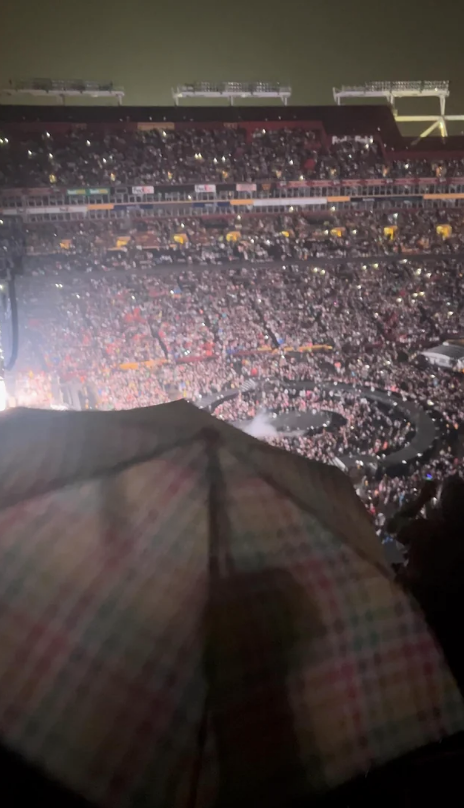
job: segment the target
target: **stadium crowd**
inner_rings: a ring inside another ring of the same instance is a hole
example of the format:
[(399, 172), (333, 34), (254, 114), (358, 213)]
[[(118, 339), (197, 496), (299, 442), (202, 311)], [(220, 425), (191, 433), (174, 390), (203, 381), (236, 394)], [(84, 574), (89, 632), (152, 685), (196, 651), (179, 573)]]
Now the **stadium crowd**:
[(348, 213), (326, 214), (319, 219), (301, 213), (225, 216), (170, 218), (156, 220), (31, 223), (26, 226), (24, 234), (28, 253), (27, 266), (31, 269), (40, 269), (43, 263), (42, 256), (46, 254), (48, 267), (88, 270), (100, 267), (148, 270), (155, 265), (178, 264), (216, 264), (308, 261), (313, 258), (330, 258), (408, 255), (415, 253), (454, 254), (464, 249), (464, 223), (462, 214), (457, 210), (403, 210), (395, 212), (352, 211)]
[(315, 459), (374, 454), (385, 457), (387, 453), (394, 451), (414, 434), (414, 429), (407, 419), (385, 413), (376, 403), (356, 394), (331, 387), (318, 389), (297, 391), (287, 382), (278, 381), (266, 385), (264, 390), (240, 392), (236, 398), (221, 402), (214, 410), (216, 416), (236, 422), (254, 420), (261, 412), (276, 415), (291, 413), (322, 413), (327, 420), (319, 430), (316, 426), (309, 429), (307, 435), (294, 434), (286, 435), (283, 429), (278, 435), (270, 420), (269, 438), (279, 444), (283, 444), (290, 450)]
[[(406, 417), (373, 402), (362, 391), (378, 389), (414, 402), (440, 417), (449, 435), (457, 434), (464, 418), (460, 377), (452, 372), (424, 367), (419, 352), (443, 339), (462, 336), (464, 314), (460, 297), (464, 243), (464, 221), (459, 209), (368, 211), (336, 211), (312, 215), (289, 208), (288, 213), (196, 216), (28, 223), (22, 228), (0, 224), (0, 247), (13, 257), (25, 249), (24, 276), (17, 281), (20, 304), (20, 355), (14, 372), (8, 380), (10, 395), (18, 404), (45, 406), (58, 403), (64, 386), (73, 385), (84, 391), (84, 405), (110, 409), (143, 406), (185, 397), (205, 406), (211, 395), (228, 389), (236, 393), (218, 406), (214, 414), (232, 421), (252, 419), (263, 410), (271, 415), (308, 410), (327, 414), (327, 426), (302, 434), (267, 436), (294, 451), (330, 462), (339, 457), (368, 456), (381, 460), (409, 442), (415, 430)], [(299, 126), (277, 129), (174, 129), (155, 126), (147, 131), (74, 131), (0, 134), (0, 187), (67, 187), (211, 182), (392, 177), (458, 177), (464, 174), (464, 161), (394, 161), (386, 157), (379, 138), (345, 137), (322, 143), (318, 131)], [(371, 508), (380, 521), (385, 507), (402, 500), (427, 472), (442, 476), (457, 463), (456, 441), (443, 442), (425, 463), (405, 469), (405, 474), (370, 481), (366, 491)], [(311, 382), (304, 392), (291, 384), (299, 380)]]
[(242, 182), (270, 179), (283, 180), (365, 178), (388, 177), (393, 178), (463, 176), (464, 164), (460, 159), (427, 161), (414, 159), (396, 160), (385, 156), (379, 136), (333, 138), (331, 143), (322, 143), (318, 131), (308, 127), (256, 128), (251, 133), (240, 127), (219, 129), (188, 126), (179, 130), (153, 124), (153, 128), (141, 130), (96, 130), (76, 128), (66, 132), (0, 132), (0, 186), (29, 188), (54, 186), (67, 188), (135, 184), (168, 184)]
[[(440, 416), (451, 434), (457, 434), (464, 419), (461, 379), (455, 372), (425, 367), (417, 353), (444, 338), (462, 334), (464, 312), (458, 296), (463, 277), (459, 257), (437, 256), (430, 262), (394, 255), (366, 261), (334, 261), (323, 268), (312, 264), (262, 265), (256, 263), (144, 270), (129, 264), (124, 272), (109, 267), (81, 273), (65, 263), (57, 269), (56, 256), (40, 257), (40, 268), (17, 280), (20, 305), (20, 354), (15, 370), (7, 382), (15, 403), (49, 407), (60, 387), (74, 382), (91, 392), (91, 400), (100, 408), (125, 408), (155, 404), (182, 397), (207, 405), (208, 395), (232, 389), (238, 394), (218, 407), (215, 414), (232, 421), (252, 418), (262, 410), (272, 413), (307, 410), (328, 413), (329, 426), (304, 435), (268, 437), (294, 451), (331, 462), (337, 457), (375, 455), (379, 460), (410, 441), (414, 429), (405, 417), (378, 406), (361, 394), (363, 389), (378, 389), (414, 402)], [(366, 489), (370, 507), (381, 523), (384, 509), (399, 502), (418, 485), (426, 473), (443, 475), (457, 463), (455, 442), (442, 447), (424, 464), (407, 468), (407, 474), (373, 480)], [(301, 396), (291, 384), (299, 380), (311, 381), (311, 389)], [(335, 390), (343, 382), (361, 389), (360, 396)], [(258, 391), (239, 391), (250, 382), (258, 384)], [(268, 385), (266, 394), (260, 393), (261, 385)]]
[[(412, 209), (404, 199), (398, 210), (363, 210), (303, 213), (290, 205), (287, 213), (224, 215), (114, 219), (19, 224), (0, 221), (0, 272), (24, 268), (16, 283), (19, 306), (19, 357), (5, 379), (11, 405), (46, 407), (78, 406), (111, 410), (154, 405), (183, 397), (253, 432), (259, 420), (262, 438), (298, 454), (348, 468), (384, 541), (396, 536), (410, 557), (398, 576), (417, 598), (438, 635), (462, 688), (464, 681), (462, 654), (454, 655), (462, 611), (462, 545), (464, 481), (453, 473), (460, 470), (464, 427), (463, 377), (454, 370), (428, 366), (421, 351), (446, 339), (464, 340), (463, 270), (464, 218), (459, 208)], [(269, 181), (269, 196), (288, 193), (278, 181), (419, 178), (464, 177), (464, 159), (393, 159), (378, 137), (346, 137), (321, 140), (319, 132), (308, 127), (204, 129), (187, 125), (179, 130), (156, 125), (143, 131), (74, 129), (68, 132), (0, 133), (0, 188), (70, 188)], [(387, 463), (415, 437), (414, 404), (435, 420), (435, 440), (423, 457)], [(5, 351), (12, 350), (12, 310), (1, 282), (0, 313)], [(414, 521), (444, 482), (442, 495), (432, 519)]]

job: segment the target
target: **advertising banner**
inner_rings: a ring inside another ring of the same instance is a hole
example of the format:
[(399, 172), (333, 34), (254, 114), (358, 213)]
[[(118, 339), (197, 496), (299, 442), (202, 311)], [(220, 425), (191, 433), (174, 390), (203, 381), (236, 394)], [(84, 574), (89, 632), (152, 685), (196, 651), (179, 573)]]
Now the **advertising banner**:
[(288, 207), (321, 205), (326, 204), (327, 199), (322, 197), (300, 197), (296, 198), (279, 198), (255, 199), (250, 202), (254, 207)]
[(201, 184), (199, 185), (195, 185), (195, 192), (198, 193), (216, 193), (216, 185), (208, 184)]
[(84, 196), (105, 195), (109, 195), (109, 188), (81, 188), (79, 189), (68, 189), (66, 193), (70, 196)]
[(291, 188), (293, 189), (303, 187), (309, 187), (310, 183), (306, 181), (291, 181), (287, 182), (279, 182), (279, 187), (284, 188)]
[(28, 215), (34, 215), (38, 216), (44, 214), (76, 213), (86, 213), (88, 210), (88, 205), (80, 205), (58, 206), (28, 207), (22, 210)]
[(136, 186), (132, 187), (132, 194), (137, 195), (153, 194), (154, 192), (154, 186), (150, 186), (146, 185), (148, 186)]
[(258, 189), (256, 183), (240, 183), (236, 185), (236, 191), (239, 192), (254, 192)]
[(158, 130), (162, 131), (164, 130), (168, 131), (170, 130), (174, 130), (175, 126), (173, 122), (140, 122), (136, 124), (139, 131), (149, 131)]

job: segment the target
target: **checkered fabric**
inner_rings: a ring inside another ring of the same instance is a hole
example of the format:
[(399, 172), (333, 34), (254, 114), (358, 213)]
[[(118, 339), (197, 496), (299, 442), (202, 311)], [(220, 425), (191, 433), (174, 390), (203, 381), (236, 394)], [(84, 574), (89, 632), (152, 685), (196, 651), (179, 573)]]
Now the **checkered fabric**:
[(305, 461), (259, 443), (184, 403), (128, 413), (15, 413), (0, 422), (0, 734), (6, 744), (88, 799), (108, 808), (206, 807), (215, 803), (277, 805), (325, 791), (393, 758), (464, 729), (464, 706), (454, 682), (417, 608), (389, 577), (376, 538), (347, 478), (335, 468)]

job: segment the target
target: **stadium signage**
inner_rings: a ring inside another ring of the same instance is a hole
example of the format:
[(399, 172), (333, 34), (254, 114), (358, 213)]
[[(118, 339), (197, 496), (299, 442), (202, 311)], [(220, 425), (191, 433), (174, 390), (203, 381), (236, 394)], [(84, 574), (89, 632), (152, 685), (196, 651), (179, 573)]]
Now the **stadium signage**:
[[(60, 206), (43, 206), (39, 208), (35, 207), (27, 207), (23, 212), (27, 215), (35, 215), (68, 213), (87, 213), (88, 209), (88, 205), (80, 205)], [(13, 212), (17, 212), (15, 208)]]
[(197, 193), (216, 193), (216, 185), (210, 184), (199, 184), (201, 185), (196, 185), (194, 186), (196, 194)]
[(236, 191), (239, 192), (254, 192), (258, 189), (256, 183), (241, 183), (236, 185)]
[(137, 195), (153, 194), (154, 192), (154, 186), (135, 186), (133, 187), (132, 188), (132, 194)]
[(319, 205), (327, 203), (327, 198), (321, 197), (302, 197), (298, 198), (291, 198), (287, 199), (277, 198), (263, 198), (251, 200), (246, 200), (254, 207), (289, 207), (290, 211), (293, 207), (312, 206)]
[(84, 196), (105, 195), (109, 195), (109, 188), (82, 188), (80, 189), (68, 189), (66, 193), (70, 196)]

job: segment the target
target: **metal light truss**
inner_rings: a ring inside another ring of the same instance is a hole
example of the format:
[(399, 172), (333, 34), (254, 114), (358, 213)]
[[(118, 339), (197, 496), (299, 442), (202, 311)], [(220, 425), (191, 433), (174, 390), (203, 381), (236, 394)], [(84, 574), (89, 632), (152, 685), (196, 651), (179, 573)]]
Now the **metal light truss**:
[(352, 86), (344, 85), (340, 88), (333, 88), (334, 99), (338, 105), (343, 98), (366, 97), (385, 97), (393, 104), (396, 97), (436, 97), (446, 99), (449, 95), (449, 81), (394, 81), (392, 82), (369, 82), (362, 85), (358, 85)]
[[(385, 98), (392, 107), (395, 118), (398, 123), (431, 123), (419, 136), (419, 139), (429, 135), (438, 128), (443, 138), (447, 136), (447, 122), (456, 121), (464, 121), (464, 115), (446, 115), (446, 100), (450, 94), (448, 81), (422, 81), (370, 82), (362, 85), (348, 86), (333, 89), (333, 98), (339, 106), (344, 98)], [(399, 115), (395, 108), (395, 102), (397, 98), (423, 98), (432, 97), (439, 98), (440, 112), (436, 115)]]
[(0, 95), (6, 95), (11, 96), (25, 94), (36, 96), (50, 96), (60, 98), (64, 104), (67, 97), (78, 97), (87, 96), (95, 98), (115, 98), (121, 105), (125, 90), (121, 87), (115, 87), (112, 82), (99, 82), (80, 80), (31, 79), (17, 82), (10, 82), (8, 86), (1, 88)]
[(225, 82), (220, 83), (200, 82), (181, 85), (172, 90), (172, 95), (176, 105), (178, 105), (181, 98), (218, 98), (227, 99), (232, 106), (235, 99), (256, 98), (279, 98), (286, 106), (292, 91), (290, 86), (284, 86), (278, 83), (262, 82), (247, 83), (237, 82)]

